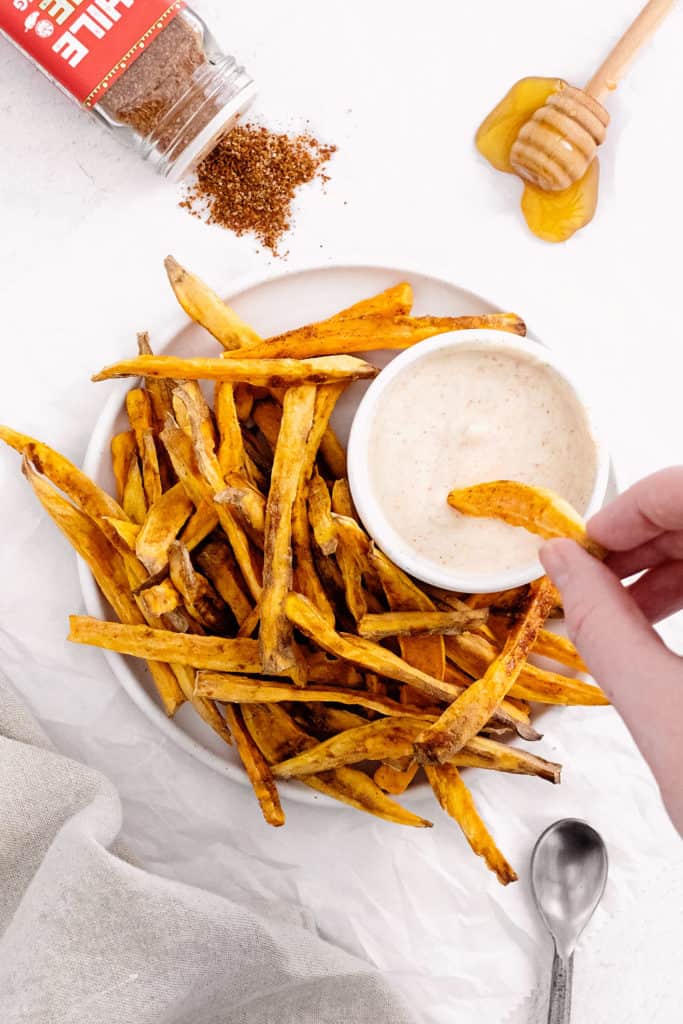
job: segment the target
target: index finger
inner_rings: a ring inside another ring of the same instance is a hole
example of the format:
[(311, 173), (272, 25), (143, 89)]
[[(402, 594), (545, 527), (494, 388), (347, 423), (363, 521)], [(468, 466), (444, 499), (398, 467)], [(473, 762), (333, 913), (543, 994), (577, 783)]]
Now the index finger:
[(611, 551), (625, 551), (655, 538), (664, 532), (683, 529), (683, 465), (662, 470), (636, 483), (593, 517), (588, 524), (589, 535)]

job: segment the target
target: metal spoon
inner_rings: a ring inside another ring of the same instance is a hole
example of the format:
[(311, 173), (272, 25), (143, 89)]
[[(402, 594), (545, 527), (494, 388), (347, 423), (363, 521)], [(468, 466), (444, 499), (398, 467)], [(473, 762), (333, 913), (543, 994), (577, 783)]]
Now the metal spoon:
[(533, 894), (539, 911), (554, 941), (554, 952), (548, 1020), (548, 1024), (566, 1024), (570, 1023), (573, 958), (576, 943), (602, 898), (608, 873), (608, 859), (605, 845), (600, 835), (589, 825), (579, 819), (563, 819), (553, 824), (541, 834), (533, 850), (531, 862), (531, 878)]

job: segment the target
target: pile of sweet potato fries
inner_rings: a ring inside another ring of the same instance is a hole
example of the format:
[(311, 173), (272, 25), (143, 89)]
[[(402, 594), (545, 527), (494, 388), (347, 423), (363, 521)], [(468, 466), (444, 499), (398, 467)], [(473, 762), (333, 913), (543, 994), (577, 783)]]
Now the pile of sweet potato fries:
[[(352, 353), (404, 348), (441, 332), (477, 326), (524, 333), (524, 323), (512, 313), (461, 317), (412, 317), (412, 288), (404, 282), (315, 324), (264, 340), (199, 279), (168, 258), (168, 278), (183, 309), (224, 347), (213, 359), (153, 355), (146, 333), (138, 337), (139, 355), (103, 370), (94, 380), (123, 376), (143, 378), (125, 399), (130, 427), (110, 442), (117, 498), (110, 496), (52, 448), (10, 428), (0, 428), (0, 438), (22, 455), (24, 473), (42, 505), (90, 568), (118, 623), (73, 616), (69, 639), (144, 659), (169, 717), (186, 701), (227, 744), (234, 743), (268, 823), (284, 824), (277, 781), (292, 778), (328, 796), (392, 822), (420, 827), (431, 824), (395, 801), (423, 769), (441, 807), (459, 823), (470, 845), (505, 884), (516, 877), (477, 812), (459, 769), (478, 768), (530, 775), (558, 783), (560, 766), (499, 740), (505, 734), (538, 740), (530, 720), (532, 704), (595, 705), (608, 703), (596, 686), (528, 662), (529, 654), (543, 655), (576, 672), (585, 670), (572, 643), (544, 628), (547, 617), (560, 613), (558, 595), (547, 579), (501, 594), (461, 596), (417, 584), (377, 549), (356, 516), (346, 478), (346, 454), (329, 425), (334, 406), (349, 382), (376, 376), (376, 368)], [(568, 535), (586, 541), (581, 521), (551, 495), (500, 482), (450, 494), (452, 507), (469, 514), (497, 515), (548, 535)], [(213, 381), (213, 402), (209, 404), (197, 381)]]

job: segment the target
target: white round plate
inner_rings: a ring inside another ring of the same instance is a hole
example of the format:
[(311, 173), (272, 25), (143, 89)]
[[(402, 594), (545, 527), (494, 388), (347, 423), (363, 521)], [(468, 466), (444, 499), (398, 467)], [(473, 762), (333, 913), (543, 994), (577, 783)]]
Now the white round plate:
[[(333, 315), (337, 311), (403, 280), (409, 281), (414, 289), (416, 315), (464, 315), (501, 311), (498, 306), (473, 293), (447, 281), (401, 268), (361, 266), (338, 266), (304, 270), (239, 283), (225, 298), (243, 319), (266, 337)], [(167, 718), (160, 705), (144, 663), (112, 652), (104, 652), (112, 671), (136, 704), (163, 733), (203, 763), (244, 785), (249, 785), (234, 749), (227, 747), (186, 703), (172, 720)], [(115, 493), (110, 456), (110, 439), (115, 433), (128, 428), (123, 400), (133, 382), (126, 380), (109, 385), (111, 392), (96, 425), (85, 458), (84, 471), (109, 493)], [(207, 332), (189, 321), (179, 309), (164, 335), (151, 338), (156, 354), (215, 355), (219, 347)], [(361, 382), (349, 386), (335, 411), (333, 426), (346, 443), (355, 410), (369, 383)], [(112, 614), (84, 563), (79, 561), (80, 582), (88, 614), (105, 620)], [(287, 795), (304, 802), (313, 802), (315, 794), (298, 783), (288, 785)], [(373, 352), (369, 359), (383, 368), (397, 353)]]

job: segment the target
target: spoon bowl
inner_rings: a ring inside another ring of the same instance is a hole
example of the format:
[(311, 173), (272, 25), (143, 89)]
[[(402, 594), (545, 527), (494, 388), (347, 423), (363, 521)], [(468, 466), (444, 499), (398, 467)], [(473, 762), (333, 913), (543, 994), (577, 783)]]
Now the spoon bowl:
[(570, 1017), (571, 991), (573, 956), (577, 941), (593, 915), (603, 895), (608, 873), (608, 859), (605, 844), (595, 829), (579, 819), (564, 819), (555, 823), (543, 832), (533, 850), (531, 864), (531, 885), (538, 910), (552, 937), (555, 944), (549, 1018), (550, 1024), (568, 1024)]

